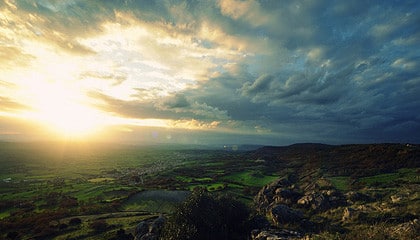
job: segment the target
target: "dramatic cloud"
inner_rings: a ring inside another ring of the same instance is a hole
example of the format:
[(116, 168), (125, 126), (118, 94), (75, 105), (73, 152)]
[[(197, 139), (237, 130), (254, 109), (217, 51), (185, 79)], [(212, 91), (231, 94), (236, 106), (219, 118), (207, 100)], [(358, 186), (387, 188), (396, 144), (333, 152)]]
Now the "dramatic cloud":
[(88, 117), (92, 124), (97, 123), (116, 131), (120, 137), (127, 133), (132, 140), (146, 132), (163, 133), (155, 141), (176, 142), (182, 138), (184, 142), (209, 143), (234, 141), (248, 143), (281, 144), (316, 141), (330, 143), (371, 142), (420, 142), (420, 76), (419, 72), (420, 62), (420, 4), (415, 1), (281, 1), (272, 0), (158, 1), (6, 0), (0, 4), (0, 97), (0, 117), (50, 122), (60, 121), (57, 112), (67, 116), (80, 114)]

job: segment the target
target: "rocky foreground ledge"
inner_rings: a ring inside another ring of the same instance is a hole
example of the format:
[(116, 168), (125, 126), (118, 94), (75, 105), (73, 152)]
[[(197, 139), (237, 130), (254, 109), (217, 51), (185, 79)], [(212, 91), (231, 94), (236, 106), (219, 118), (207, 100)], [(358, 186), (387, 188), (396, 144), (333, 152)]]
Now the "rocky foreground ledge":
[[(420, 176), (419, 166), (420, 146), (416, 145), (387, 144), (367, 145), (355, 145), (335, 146), (306, 144), (287, 147), (265, 147), (250, 153), (250, 158), (260, 162), (270, 169), (274, 169), (280, 177), (275, 181), (261, 188), (255, 196), (248, 227), (247, 239), (257, 240), (310, 239), (394, 239), (398, 240), (419, 239), (420, 233)], [(163, 217), (158, 219), (140, 223), (136, 231), (136, 239), (158, 239), (161, 226), (165, 226)], [(205, 210), (199, 210), (199, 219), (206, 219)]]

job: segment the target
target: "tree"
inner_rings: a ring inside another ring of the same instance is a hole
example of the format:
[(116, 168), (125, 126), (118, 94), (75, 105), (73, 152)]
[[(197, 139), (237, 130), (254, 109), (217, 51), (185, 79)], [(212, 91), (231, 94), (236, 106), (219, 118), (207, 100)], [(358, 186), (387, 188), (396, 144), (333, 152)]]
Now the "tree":
[(83, 222), (82, 221), (81, 219), (76, 217), (77, 218), (74, 218), (70, 219), (69, 224), (70, 225), (72, 226), (79, 225)]
[(201, 189), (192, 193), (176, 210), (168, 220), (164, 227), (162, 239), (172, 240), (215, 239), (246, 239), (248, 234), (247, 223), (249, 216), (249, 210), (244, 204), (228, 196), (217, 196), (211, 195), (203, 189)]
[(108, 226), (108, 225), (105, 220), (101, 219), (102, 220), (97, 220), (93, 222), (89, 225), (91, 229), (92, 229), (96, 232), (102, 232), (106, 231), (106, 230)]

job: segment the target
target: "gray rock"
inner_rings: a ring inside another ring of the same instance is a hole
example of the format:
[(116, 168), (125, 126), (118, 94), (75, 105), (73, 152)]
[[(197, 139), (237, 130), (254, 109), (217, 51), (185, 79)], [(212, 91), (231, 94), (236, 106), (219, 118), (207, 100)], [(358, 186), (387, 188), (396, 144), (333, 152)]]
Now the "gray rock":
[(346, 204), (345, 198), (343, 196), (340, 192), (333, 190), (327, 190), (323, 191), (319, 191), (321, 192), (314, 191), (310, 191), (310, 192), (305, 194), (304, 196), (297, 200), (297, 204), (307, 208), (311, 208), (316, 211), (325, 211), (334, 207), (336, 207), (341, 206)]
[(403, 196), (401, 195), (395, 194), (397, 195), (394, 195), (390, 196), (391, 202), (394, 203), (398, 203), (402, 201), (403, 200)]
[(303, 213), (297, 210), (291, 208), (285, 205), (280, 204), (273, 207), (270, 211), (270, 216), (273, 222), (278, 225), (280, 224), (291, 223), (296, 223), (302, 220), (303, 218)]
[(277, 204), (285, 204), (289, 205), (294, 203), (302, 196), (299, 193), (290, 189), (284, 189), (278, 188), (276, 190), (274, 199)]
[(162, 231), (165, 222), (165, 218), (163, 216), (159, 216), (159, 217), (153, 220), (143, 221), (139, 223), (136, 227), (135, 232), (135, 240), (157, 240)]
[(417, 219), (412, 220), (412, 221), (400, 224), (394, 227), (393, 227), (392, 231), (396, 238), (397, 238), (400, 236), (407, 236), (405, 237), (412, 236), (420, 236), (420, 221)]
[(315, 192), (312, 192), (304, 196), (297, 201), (298, 204), (308, 208), (312, 208), (314, 210), (320, 211), (324, 211), (330, 208), (330, 205), (328, 199), (324, 194)]
[(254, 200), (257, 204), (257, 210), (261, 213), (265, 214), (273, 203), (280, 204), (291, 204), (295, 202), (301, 195), (297, 192), (293, 190), (291, 182), (287, 178), (283, 178), (275, 181), (265, 186), (259, 191)]
[(159, 234), (161, 233), (163, 226), (165, 222), (165, 218), (164, 220), (163, 216), (160, 216), (149, 225), (149, 231), (150, 233)]
[(267, 230), (253, 230), (251, 237), (252, 240), (285, 240), (301, 238), (302, 236), (303, 235), (297, 232), (283, 229), (269, 229)]
[(364, 202), (368, 202), (372, 201), (372, 198), (369, 196), (365, 194), (353, 191), (349, 191), (351, 192), (346, 193), (345, 197), (349, 203)]
[(145, 234), (149, 232), (149, 226), (147, 222), (143, 221), (138, 224), (137, 225), (135, 229), (135, 236), (143, 236)]
[(346, 222), (348, 221), (352, 221), (356, 219), (357, 219), (357, 213), (356, 215), (357, 211), (355, 209), (348, 207), (347, 206), (344, 210), (342, 218), (342, 221)]
[(156, 234), (150, 233), (146, 233), (146, 234), (140, 237), (139, 240), (158, 240), (158, 236)]

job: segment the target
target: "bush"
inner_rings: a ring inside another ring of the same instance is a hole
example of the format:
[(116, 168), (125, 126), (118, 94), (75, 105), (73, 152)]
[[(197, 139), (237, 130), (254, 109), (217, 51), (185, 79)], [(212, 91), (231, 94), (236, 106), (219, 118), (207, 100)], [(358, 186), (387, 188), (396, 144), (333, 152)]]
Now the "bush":
[(81, 219), (76, 217), (77, 218), (74, 218), (70, 219), (69, 224), (70, 225), (72, 226), (79, 225), (83, 222), (82, 221)]
[(243, 203), (226, 196), (220, 197), (216, 197), (201, 189), (192, 193), (189, 198), (179, 206), (164, 226), (162, 239), (173, 240), (202, 239), (202, 240), (211, 239), (246, 239), (248, 235), (247, 221), (249, 216), (249, 210)]
[(97, 220), (93, 222), (88, 226), (96, 232), (102, 232), (106, 231), (106, 230), (108, 226), (108, 225), (105, 220)]
[(10, 232), (9, 232), (6, 237), (7, 239), (11, 239), (15, 240), (13, 239), (18, 239), (19, 235), (19, 233), (14, 231)]

